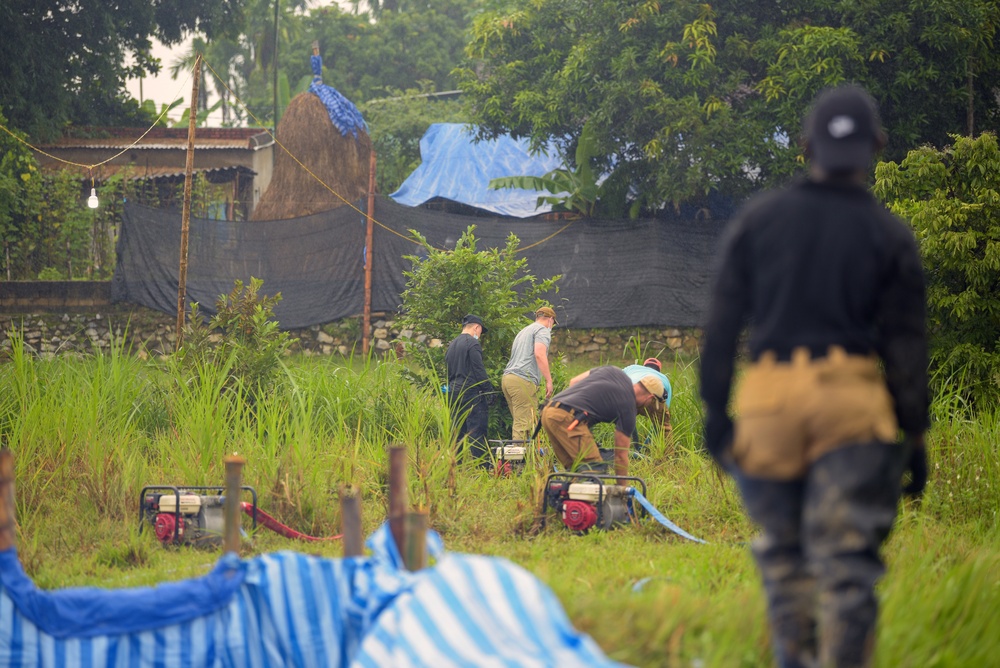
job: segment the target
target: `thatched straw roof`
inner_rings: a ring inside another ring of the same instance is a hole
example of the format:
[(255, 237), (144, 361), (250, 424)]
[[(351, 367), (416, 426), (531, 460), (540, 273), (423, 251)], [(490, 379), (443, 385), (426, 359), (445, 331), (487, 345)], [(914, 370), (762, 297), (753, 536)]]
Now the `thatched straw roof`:
[(328, 189), (326, 185), (352, 204), (367, 193), (371, 144), (370, 138), (364, 130), (358, 130), (357, 139), (350, 135), (345, 137), (332, 123), (323, 104), (315, 93), (298, 94), (290, 103), (278, 126), (277, 140), (324, 183), (318, 181), (279, 146), (275, 147), (274, 173), (270, 184), (253, 212), (251, 220), (277, 220), (303, 216), (344, 206), (344, 201)]

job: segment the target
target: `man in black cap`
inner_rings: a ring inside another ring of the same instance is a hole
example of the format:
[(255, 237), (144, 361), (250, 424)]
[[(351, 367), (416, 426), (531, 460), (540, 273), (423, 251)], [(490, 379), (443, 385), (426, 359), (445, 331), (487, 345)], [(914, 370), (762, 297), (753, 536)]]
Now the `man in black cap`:
[[(780, 666), (868, 666), (873, 652), (877, 610), (874, 585), (885, 569), (878, 552), (894, 521), (904, 470), (913, 475), (905, 492), (920, 494), (927, 479), (924, 433), (929, 424), (924, 279), (916, 242), (910, 229), (884, 209), (864, 187), (873, 156), (885, 143), (874, 100), (856, 85), (827, 90), (817, 97), (805, 126), (805, 150), (811, 166), (807, 178), (780, 191), (763, 194), (744, 207), (724, 233), (701, 355), (701, 394), (706, 406), (705, 443), (712, 456), (736, 478), (749, 514), (763, 528), (753, 550), (765, 585), (775, 655)], [(746, 323), (751, 323), (749, 366), (735, 398), (736, 424), (727, 415), (737, 341)]]
[(448, 378), (448, 397), (453, 423), (458, 425), (458, 440), (468, 436), (471, 454), (483, 467), (488, 467), (486, 441), (488, 418), (487, 394), (494, 391), (486, 372), (479, 337), (489, 331), (479, 316), (470, 314), (464, 317), (462, 332), (449, 343), (445, 356)]

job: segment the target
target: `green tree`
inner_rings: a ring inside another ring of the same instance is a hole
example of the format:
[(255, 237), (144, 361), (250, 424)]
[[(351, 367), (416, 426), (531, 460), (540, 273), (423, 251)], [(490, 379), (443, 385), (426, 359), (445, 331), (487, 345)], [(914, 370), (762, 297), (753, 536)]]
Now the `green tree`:
[[(422, 248), (423, 254), (405, 257), (414, 264), (406, 273), (407, 286), (402, 295), (404, 316), (399, 320), (401, 328), (410, 329), (447, 343), (460, 333), (462, 317), (472, 312), (482, 317), (489, 331), (481, 340), (485, 364), (490, 381), (498, 389), (514, 337), (530, 321), (525, 318), (545, 303), (543, 295), (556, 293), (559, 275), (540, 280), (529, 272), (526, 259), (518, 256), (519, 239), (511, 233), (503, 248), (478, 250), (472, 225), (459, 238), (453, 251), (433, 248), (417, 231), (410, 231)], [(444, 360), (445, 347), (431, 348), (413, 345), (411, 349), (418, 366), (418, 382), (434, 384), (447, 378)], [(499, 434), (510, 421), (506, 403), (496, 402), (491, 411), (491, 430)], [(554, 380), (563, 371), (556, 359), (553, 363)]]
[(292, 43), (286, 52), (290, 54), (288, 63), (289, 80), (294, 82), (310, 76), (309, 61), (312, 40), (318, 40), (324, 60), (324, 80), (357, 104), (394, 94), (388, 91), (410, 90), (426, 81), (437, 91), (453, 90), (457, 82), (450, 73), (462, 60), (467, 30), (481, 0), (422, 0), (418, 2), (399, 2), (396, 9), (363, 15), (346, 13), (334, 7), (315, 8), (304, 17), (300, 41)]
[[(0, 241), (4, 271), (3, 276), (7, 281), (22, 278), (26, 263), (26, 256), (29, 251), (30, 228), (36, 223), (41, 202), (41, 176), (32, 153), (23, 142), (27, 140), (24, 134), (11, 129), (11, 134), (0, 132)], [(0, 124), (7, 125), (7, 120), (0, 111)]]
[(127, 94), (125, 83), (127, 79), (158, 71), (159, 63), (151, 55), (151, 37), (155, 36), (168, 44), (178, 43), (186, 33), (198, 31), (210, 37), (239, 26), (244, 0), (216, 0), (212, 2), (195, 2), (191, 0), (163, 0), (159, 2), (129, 0), (113, 3), (91, 2), (83, 3), (67, 0), (5, 0), (0, 6), (0, 22), (5, 34), (0, 43), (0, 61), (6, 64), (0, 72), (0, 100), (4, 100), (10, 122), (33, 136), (54, 136), (66, 123), (97, 124), (145, 123), (147, 119), (136, 101)]
[(933, 375), (938, 390), (957, 387), (982, 408), (1000, 406), (1000, 152), (996, 135), (986, 132), (975, 139), (953, 136), (954, 144), (940, 150), (927, 146), (911, 151), (900, 163), (888, 162), (877, 165), (875, 192), (894, 212), (909, 221), (916, 234), (924, 262), (928, 286), (928, 314)]
[(883, 119), (890, 133), (889, 158), (901, 157), (915, 143), (945, 141), (947, 132), (967, 132), (970, 118), (983, 130), (998, 127), (996, 91), (1000, 86), (1000, 58), (993, 44), (1000, 24), (1000, 7), (992, 0), (891, 0), (875, 3), (864, 0), (723, 1), (709, 5), (687, 0), (665, 3), (654, 0), (513, 0), (476, 18), (465, 64), (456, 73), (469, 102), (471, 119), (487, 138), (506, 132), (530, 139), (536, 148), (557, 141), (569, 163), (584, 124), (592, 124), (605, 172), (615, 166), (639, 194), (644, 209), (652, 212), (667, 203), (697, 202), (713, 191), (737, 197), (786, 180), (800, 165), (801, 151), (796, 141), (807, 105), (820, 88), (852, 80), (869, 88), (882, 104)]

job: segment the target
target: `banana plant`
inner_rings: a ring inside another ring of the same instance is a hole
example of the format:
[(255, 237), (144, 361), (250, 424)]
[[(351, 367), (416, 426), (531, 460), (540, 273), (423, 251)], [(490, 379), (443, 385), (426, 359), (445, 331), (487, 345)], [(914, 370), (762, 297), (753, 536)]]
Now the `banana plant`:
[(538, 197), (536, 205), (551, 204), (553, 211), (567, 211), (590, 217), (601, 211), (620, 215), (626, 204), (626, 194), (613, 175), (605, 177), (596, 173), (591, 166), (591, 161), (597, 154), (597, 142), (590, 127), (587, 123), (582, 129), (575, 152), (575, 170), (565, 167), (555, 169), (541, 176), (512, 176), (493, 179), (488, 183), (491, 189), (515, 188), (551, 193)]

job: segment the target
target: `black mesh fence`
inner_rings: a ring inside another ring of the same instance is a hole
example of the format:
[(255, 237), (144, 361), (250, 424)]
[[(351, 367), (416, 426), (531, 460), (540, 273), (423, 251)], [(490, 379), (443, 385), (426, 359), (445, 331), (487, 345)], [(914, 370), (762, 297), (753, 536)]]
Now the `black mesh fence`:
[[(395, 312), (400, 306), (408, 255), (420, 255), (424, 250), (411, 239), (408, 230), (418, 230), (435, 248), (451, 248), (469, 224), (476, 224), (477, 248), (503, 247), (510, 232), (520, 239), (530, 272), (541, 279), (561, 273), (558, 294), (551, 296), (562, 326), (576, 328), (647, 326), (693, 327), (701, 324), (721, 221), (605, 220), (546, 221), (464, 216), (402, 206), (385, 197), (377, 197), (374, 209), (372, 311)], [(362, 313), (364, 296), (365, 216), (348, 206), (317, 215), (281, 221), (241, 222), (191, 219), (187, 281), (188, 302), (197, 301), (205, 313), (212, 313), (217, 296), (232, 290), (234, 279), (262, 278), (266, 294), (282, 293), (275, 315), (285, 330), (319, 324)], [(176, 312), (181, 216), (176, 213), (127, 204), (124, 214), (112, 287), (112, 301), (125, 301), (172, 313)]]

